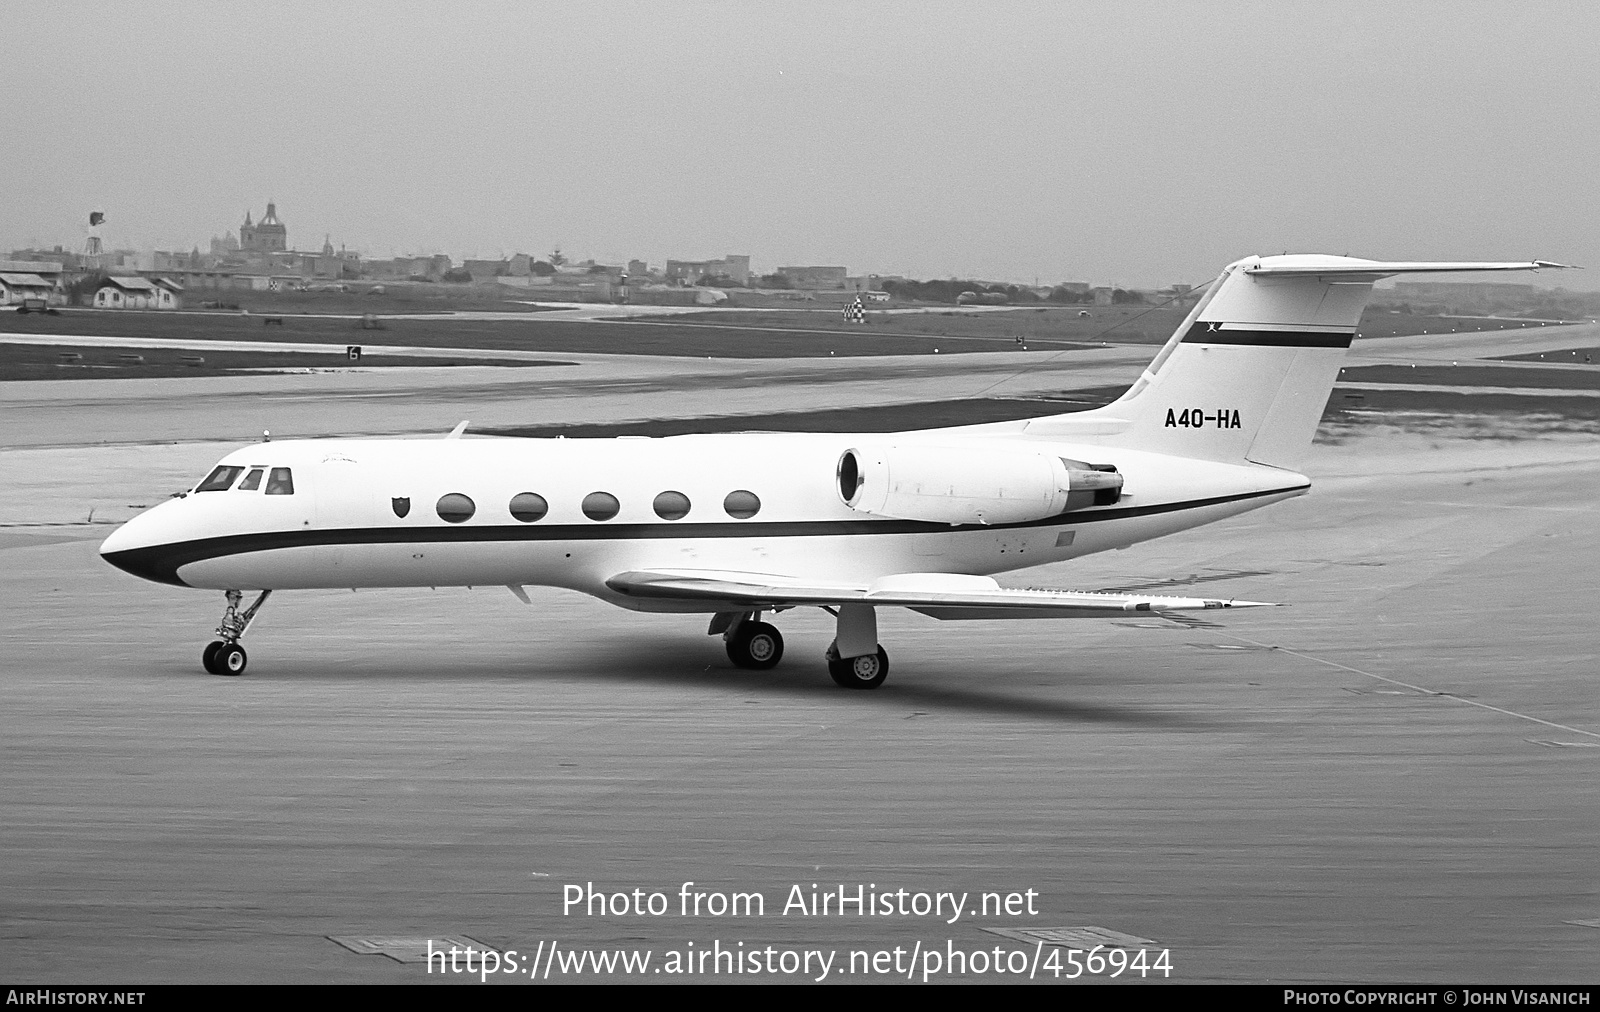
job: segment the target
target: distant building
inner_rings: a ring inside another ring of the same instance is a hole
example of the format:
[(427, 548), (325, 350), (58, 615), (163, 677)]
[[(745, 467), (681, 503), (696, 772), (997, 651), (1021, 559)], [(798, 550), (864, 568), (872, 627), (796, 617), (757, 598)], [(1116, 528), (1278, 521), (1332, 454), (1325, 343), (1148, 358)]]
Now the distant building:
[(163, 279), (152, 280), (141, 277), (111, 277), (94, 293), (92, 305), (97, 308), (116, 309), (160, 309), (165, 310), (178, 308), (178, 296), (183, 286)]
[(449, 255), (439, 254), (434, 256), (401, 257), (385, 260), (366, 259), (360, 262), (360, 273), (362, 277), (378, 280), (404, 280), (408, 278), (423, 278), (436, 282), (441, 281), (445, 273), (452, 269), (453, 263)]
[[(195, 268), (171, 268), (161, 270), (161, 278), (170, 279), (182, 290), (206, 289), (219, 290), (250, 287), (243, 274), (232, 268), (221, 268), (212, 266)], [(151, 275), (150, 280), (157, 281), (157, 277)]]
[(511, 275), (510, 260), (470, 260), (463, 260), (462, 269), (470, 274), (474, 281), (487, 281), (498, 277)]
[[(53, 284), (63, 282), (63, 272), (77, 266), (75, 262), (65, 264), (58, 260), (24, 257), (20, 255), (31, 253), (41, 253), (45, 251), (20, 250), (12, 252), (13, 259), (0, 261), (0, 272), (31, 274), (39, 275)], [(78, 255), (66, 252), (65, 256), (75, 261)]]
[(97, 271), (109, 273), (131, 274), (150, 267), (151, 256), (132, 249), (120, 249), (93, 255), (84, 254), (78, 257), (78, 269), (87, 272)]
[(643, 279), (649, 276), (648, 264), (644, 260), (635, 259), (629, 261), (627, 267), (627, 273), (631, 279)]
[(1192, 285), (1186, 284), (1173, 284), (1167, 287), (1148, 293), (1149, 297), (1155, 301), (1174, 303), (1179, 306), (1191, 305), (1198, 300), (1199, 294), (1195, 292)]
[(667, 260), (664, 275), (668, 284), (693, 285), (702, 277), (726, 276), (734, 281), (738, 287), (747, 287), (750, 274), (749, 255), (727, 255), (720, 259), (703, 261), (689, 261)]
[(623, 266), (599, 264), (591, 260), (578, 265), (587, 280), (602, 280), (612, 283), (619, 283), (626, 272)]
[(1100, 286), (1092, 288), (1093, 304), (1096, 306), (1109, 306), (1113, 304), (1114, 300), (1114, 289), (1108, 286)]
[(253, 225), (248, 211), (240, 230), (239, 241), (241, 251), (245, 253), (265, 253), (282, 252), (288, 250), (286, 226), (278, 220), (275, 210), (275, 204), (268, 201), (266, 213), (260, 222)]
[(83, 268), (84, 259), (82, 254), (66, 250), (57, 244), (52, 250), (26, 249), (15, 250), (10, 253), (11, 260), (0, 260), (0, 270), (27, 273), (40, 273), (48, 275), (57, 275), (64, 270), (77, 270)]
[(169, 308), (173, 309), (180, 308), (184, 288), (182, 284), (166, 277), (153, 278), (153, 282), (159, 290), (158, 295), (166, 304), (159, 305), (158, 308)]
[(844, 290), (847, 286), (847, 269), (842, 266), (788, 266), (778, 268), (776, 273), (790, 283), (794, 289), (809, 290)]
[(35, 273), (21, 273), (0, 271), (0, 305), (20, 305), (29, 300), (42, 300), (48, 305), (60, 305), (65, 303), (65, 295), (55, 282)]
[(292, 251), (280, 254), (272, 258), (271, 266), (276, 271), (304, 279), (336, 279), (342, 276), (344, 262), (330, 251), (326, 253), (319, 253)]
[(196, 248), (189, 253), (158, 251), (152, 253), (150, 271), (168, 272), (199, 269), (204, 266), (199, 252)]

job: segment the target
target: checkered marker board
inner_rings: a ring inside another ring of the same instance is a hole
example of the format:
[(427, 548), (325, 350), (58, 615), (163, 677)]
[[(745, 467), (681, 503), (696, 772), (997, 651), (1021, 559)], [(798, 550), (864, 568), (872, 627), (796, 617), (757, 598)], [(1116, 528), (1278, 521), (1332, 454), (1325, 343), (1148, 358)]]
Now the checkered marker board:
[(988, 932), (1027, 943), (1037, 943), (1074, 949), (1090, 950), (1095, 947), (1131, 949), (1152, 948), (1159, 944), (1154, 940), (1140, 937), (1097, 926), (1078, 926), (1017, 929), (1001, 928), (983, 928)]
[(850, 323), (864, 323), (865, 319), (865, 309), (863, 304), (859, 299), (845, 306), (843, 313), (845, 322)]

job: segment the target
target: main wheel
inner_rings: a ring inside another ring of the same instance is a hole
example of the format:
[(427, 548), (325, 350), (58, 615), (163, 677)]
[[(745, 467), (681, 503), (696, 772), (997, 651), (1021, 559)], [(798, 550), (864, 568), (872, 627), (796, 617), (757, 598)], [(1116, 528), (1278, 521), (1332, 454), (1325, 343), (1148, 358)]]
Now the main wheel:
[(215, 655), (214, 663), (217, 674), (231, 676), (242, 675), (247, 665), (247, 655), (243, 647), (235, 643), (222, 645)]
[(838, 658), (836, 648), (830, 646), (827, 656), (829, 672), (835, 683), (843, 687), (857, 689), (873, 689), (881, 685), (887, 676), (889, 665), (887, 653), (880, 645), (875, 653), (846, 659)]
[(217, 640), (210, 643), (204, 648), (202, 659), (203, 667), (206, 672), (213, 674), (221, 674), (216, 662), (217, 655), (224, 645), (223, 641)]
[(755, 670), (766, 670), (775, 667), (781, 659), (783, 652), (783, 639), (777, 628), (767, 623), (759, 622), (743, 622), (727, 642), (727, 654), (736, 667)]

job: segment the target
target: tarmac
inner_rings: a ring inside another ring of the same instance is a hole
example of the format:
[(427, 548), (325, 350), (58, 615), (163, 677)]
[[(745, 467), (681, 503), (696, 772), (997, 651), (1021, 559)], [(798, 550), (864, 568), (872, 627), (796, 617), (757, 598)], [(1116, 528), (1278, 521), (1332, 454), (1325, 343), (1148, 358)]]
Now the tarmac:
[[(1012, 574), (1011, 585), (1156, 589), (1285, 603), (1212, 621), (937, 622), (903, 611), (879, 617), (892, 673), (875, 693), (836, 689), (822, 663), (832, 619), (814, 610), (779, 615), (788, 653), (775, 672), (736, 671), (698, 617), (629, 614), (571, 593), (531, 588), (531, 610), (502, 589), (283, 593), (271, 599), (247, 638), (251, 670), (237, 680), (204, 675), (198, 656), (221, 612), (221, 596), (144, 583), (104, 565), (95, 550), (113, 522), (194, 481), (229, 445), (260, 433), (445, 431), (464, 416), (499, 424), (831, 407), (955, 396), (1131, 381), (1151, 348), (1064, 354), (1017, 376), (1023, 355), (822, 362), (583, 359), (561, 389), (550, 368), (1, 385), (0, 756), (0, 979), (117, 986), (167, 982), (468, 982), (405, 954), (428, 939), (470, 939), (522, 960), (500, 983), (528, 982), (536, 951), (652, 951), (644, 980), (671, 981), (670, 951), (837, 951), (828, 980), (922, 980), (931, 951), (1021, 950), (1048, 981), (1051, 929), (1096, 927), (1167, 953), (1174, 982), (1594, 983), (1600, 963), (1600, 691), (1593, 563), (1600, 555), (1600, 440), (1528, 427), (1487, 439), (1441, 430), (1345, 426), (1312, 449), (1310, 496), (1125, 551)], [(1387, 340), (1351, 363), (1508, 354), (1594, 338), (1571, 329)], [(785, 902), (815, 890), (969, 894), (964, 915), (802, 913)], [(666, 914), (564, 911), (568, 888), (664, 895)], [(761, 893), (765, 916), (680, 916), (682, 892)], [(974, 911), (983, 893), (1026, 893), (1035, 912)], [(815, 980), (818, 968), (789, 974), (692, 976), (692, 980)], [(971, 965), (931, 980), (1019, 980)], [(866, 967), (898, 947), (913, 974)]]

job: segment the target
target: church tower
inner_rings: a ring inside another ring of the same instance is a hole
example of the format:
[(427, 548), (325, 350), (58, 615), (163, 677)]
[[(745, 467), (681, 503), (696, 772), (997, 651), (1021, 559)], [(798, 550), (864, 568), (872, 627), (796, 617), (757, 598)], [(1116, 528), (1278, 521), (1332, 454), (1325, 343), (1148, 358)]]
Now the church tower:
[(287, 250), (287, 229), (276, 216), (275, 204), (268, 201), (266, 213), (260, 222), (253, 224), (248, 210), (244, 222), (240, 230), (240, 245), (243, 251), (261, 253), (282, 252)]

